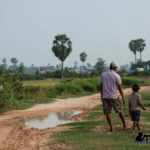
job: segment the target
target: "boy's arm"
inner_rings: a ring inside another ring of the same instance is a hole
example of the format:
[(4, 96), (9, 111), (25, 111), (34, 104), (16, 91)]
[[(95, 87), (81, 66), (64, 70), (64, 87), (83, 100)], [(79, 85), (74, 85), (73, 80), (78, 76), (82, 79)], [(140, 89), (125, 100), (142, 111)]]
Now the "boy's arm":
[(145, 110), (146, 110), (146, 109), (141, 102), (141, 95), (139, 95), (139, 107), (140, 105), (142, 109)]
[(140, 101), (139, 103), (139, 107), (140, 105), (142, 109), (145, 110), (146, 110), (146, 109)]

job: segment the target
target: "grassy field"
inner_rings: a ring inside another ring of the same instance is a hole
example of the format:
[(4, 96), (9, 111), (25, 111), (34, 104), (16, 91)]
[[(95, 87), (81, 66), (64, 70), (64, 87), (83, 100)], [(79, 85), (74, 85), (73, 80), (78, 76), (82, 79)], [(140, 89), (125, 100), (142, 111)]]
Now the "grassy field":
[[(36, 80), (32, 81), (24, 81), (23, 84), (23, 94), (21, 95), (22, 99), (10, 99), (5, 102), (0, 108), (0, 112), (4, 112), (13, 109), (24, 109), (40, 103), (45, 103), (52, 102), (54, 99), (59, 98), (79, 97), (80, 96), (88, 95), (99, 92), (100, 88), (100, 79), (99, 77), (95, 77), (93, 78), (86, 78), (62, 79), (64, 80), (58, 79)], [(149, 79), (140, 80), (139, 78), (127, 77), (123, 77), (122, 79), (122, 83), (124, 88), (131, 87), (132, 85), (136, 83), (142, 86), (146, 85), (150, 85), (150, 83)], [(2, 96), (1, 99), (3, 100)]]
[[(93, 110), (89, 112), (87, 116), (84, 119), (87, 121), (75, 122), (67, 124), (65, 124), (71, 128), (68, 131), (64, 131), (54, 136), (55, 142), (51, 144), (66, 144), (68, 148), (69, 147), (74, 150), (128, 150), (149, 150), (150, 148), (150, 144), (141, 145), (135, 144), (134, 145), (134, 140), (138, 132), (137, 130), (135, 135), (131, 135), (131, 129), (125, 131), (122, 129), (122, 125), (117, 113), (116, 115), (113, 111), (112, 116), (113, 120), (113, 124), (115, 128), (115, 133), (111, 133), (109, 132), (109, 128), (102, 111), (102, 106), (98, 106), (93, 109)], [(149, 113), (150, 107), (150, 93), (146, 92), (145, 92), (140, 95), (142, 95), (143, 103), (148, 109), (147, 111), (142, 111), (140, 124), (144, 133), (149, 133), (150, 135), (150, 111)], [(132, 123), (129, 116), (128, 115), (128, 103), (124, 109), (125, 114), (127, 123), (132, 126)]]
[[(93, 78), (77, 79), (71, 79), (73, 78), (67, 79), (58, 79), (52, 78), (54, 79), (37, 80), (23, 81), (23, 86), (33, 86), (37, 87), (39, 86), (43, 87), (42, 86), (44, 87), (49, 86), (53, 86), (57, 85), (61, 83), (69, 82), (75, 80), (81, 80), (79, 81), (93, 79), (99, 81), (100, 79), (100, 77), (95, 77)], [(140, 77), (142, 78), (136, 77), (123, 77), (122, 80), (124, 87), (127, 87), (133, 83), (137, 83), (137, 82), (141, 85), (150, 85), (150, 78), (144, 78)]]
[(61, 80), (59, 79), (46, 79), (44, 80), (37, 80), (25, 81), (23, 82), (23, 86), (54, 86), (60, 83)]

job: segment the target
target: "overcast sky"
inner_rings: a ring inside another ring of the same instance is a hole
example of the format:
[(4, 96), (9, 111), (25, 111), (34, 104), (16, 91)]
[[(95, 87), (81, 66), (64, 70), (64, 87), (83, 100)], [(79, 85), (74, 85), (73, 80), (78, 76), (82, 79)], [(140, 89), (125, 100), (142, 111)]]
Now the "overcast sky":
[[(66, 34), (71, 39), (72, 43), (73, 51), (65, 61), (65, 66), (73, 66), (76, 60), (80, 66), (81, 62), (79, 56), (80, 52), (86, 52), (88, 56), (87, 57), (86, 63), (95, 64), (98, 57), (104, 59), (108, 65), (111, 61), (115, 61), (117, 64), (122, 65), (134, 61), (134, 56), (128, 48), (128, 43), (133, 39), (142, 38), (146, 40), (146, 47), (142, 54), (144, 60), (150, 60), (150, 0), (0, 0), (0, 63), (2, 58), (6, 58), (9, 63), (11, 57), (15, 57), (19, 59), (19, 62), (23, 62), (27, 66), (33, 65), (40, 66), (49, 64), (54, 65), (61, 63), (54, 55), (51, 50), (54, 36), (58, 34)], [(137, 57), (139, 57), (138, 53)]]

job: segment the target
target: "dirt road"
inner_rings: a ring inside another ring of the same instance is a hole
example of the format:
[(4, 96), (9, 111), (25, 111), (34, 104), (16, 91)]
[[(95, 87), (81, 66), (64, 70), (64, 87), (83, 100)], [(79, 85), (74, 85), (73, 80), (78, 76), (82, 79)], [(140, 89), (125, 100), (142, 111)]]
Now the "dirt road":
[[(53, 135), (53, 134), (61, 131), (67, 128), (68, 127), (59, 127), (44, 129), (41, 130), (32, 128), (31, 129), (27, 127), (18, 127), (8, 126), (8, 123), (15, 120), (26, 116), (30, 116), (42, 114), (46, 114), (52, 112), (64, 111), (77, 110), (87, 110), (101, 103), (100, 96), (100, 94), (93, 94), (95, 95), (81, 97), (79, 98), (73, 98), (57, 100), (55, 102), (47, 104), (39, 104), (25, 110), (18, 110), (10, 111), (2, 115), (0, 115), (0, 150), (40, 150), (55, 149), (53, 148), (45, 145), (46, 141), (51, 139), (49, 137)], [(150, 91), (150, 86), (146, 86), (148, 87), (141, 87), (141, 92), (144, 91)], [(129, 94), (131, 93), (131, 89), (125, 89), (124, 92), (125, 94)]]

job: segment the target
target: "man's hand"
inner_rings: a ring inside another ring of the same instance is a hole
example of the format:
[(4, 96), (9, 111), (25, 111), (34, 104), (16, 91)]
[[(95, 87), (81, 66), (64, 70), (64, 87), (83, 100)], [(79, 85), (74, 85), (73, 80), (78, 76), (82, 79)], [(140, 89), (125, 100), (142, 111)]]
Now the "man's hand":
[(120, 85), (122, 84), (118, 85), (119, 92), (122, 98), (122, 100), (125, 107), (126, 101), (124, 97), (124, 94), (122, 89), (122, 85)]
[(125, 98), (122, 98), (122, 100), (125, 107), (126, 102)]

